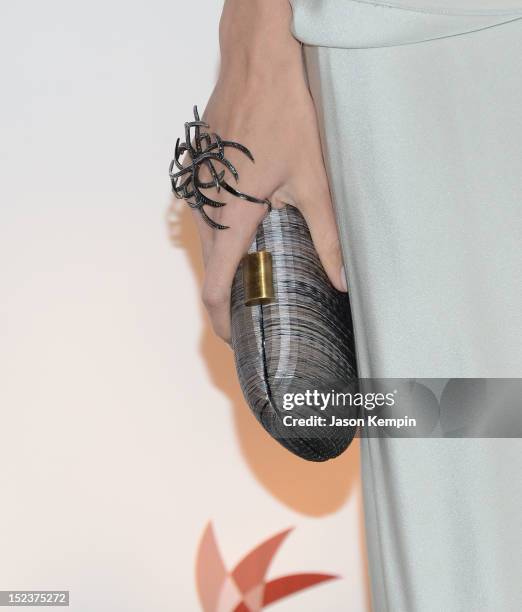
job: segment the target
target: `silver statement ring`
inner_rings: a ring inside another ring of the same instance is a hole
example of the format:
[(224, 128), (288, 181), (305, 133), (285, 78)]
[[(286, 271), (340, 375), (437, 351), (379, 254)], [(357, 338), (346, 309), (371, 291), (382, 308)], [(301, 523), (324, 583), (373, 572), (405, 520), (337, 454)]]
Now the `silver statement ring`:
[[(196, 106), (193, 107), (194, 121), (185, 123), (185, 142), (181, 143), (179, 137), (176, 142), (174, 156), (169, 167), (169, 173), (173, 191), (177, 198), (184, 199), (192, 209), (198, 210), (207, 224), (216, 229), (223, 230), (229, 227), (218, 223), (210, 218), (203, 208), (207, 206), (214, 208), (224, 207), (226, 203), (217, 201), (205, 195), (202, 191), (215, 188), (218, 193), (221, 188), (231, 194), (248, 202), (266, 205), (270, 213), (272, 206), (269, 199), (260, 199), (237, 190), (226, 181), (227, 169), (237, 184), (240, 175), (234, 166), (225, 156), (226, 148), (233, 148), (240, 151), (254, 163), (254, 158), (249, 149), (239, 143), (222, 139), (218, 134), (205, 131), (209, 129), (209, 125), (201, 120)], [(212, 177), (211, 181), (202, 181), (199, 176), (202, 168), (206, 168)], [(181, 162), (181, 157), (185, 155), (184, 166)]]

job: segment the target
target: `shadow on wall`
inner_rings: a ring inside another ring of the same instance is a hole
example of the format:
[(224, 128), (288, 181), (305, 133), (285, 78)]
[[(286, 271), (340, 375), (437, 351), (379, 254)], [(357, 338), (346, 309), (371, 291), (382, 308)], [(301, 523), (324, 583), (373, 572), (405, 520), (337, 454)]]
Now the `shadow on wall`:
[[(308, 516), (320, 516), (334, 512), (341, 507), (349, 496), (359, 477), (358, 439), (339, 458), (323, 463), (311, 463), (292, 455), (269, 436), (251, 413), (244, 399), (236, 376), (233, 354), (229, 347), (215, 336), (202, 306), (201, 311), (205, 321), (204, 330), (201, 340), (201, 352), (213, 384), (229, 398), (233, 412), (236, 430), (242, 454), (257, 480), (275, 497), (293, 510)], [(204, 272), (200, 250), (197, 228), (191, 217), (193, 213), (185, 204), (173, 197), (167, 212), (167, 222), (170, 241), (175, 247), (184, 249), (199, 285), (202, 286)]]

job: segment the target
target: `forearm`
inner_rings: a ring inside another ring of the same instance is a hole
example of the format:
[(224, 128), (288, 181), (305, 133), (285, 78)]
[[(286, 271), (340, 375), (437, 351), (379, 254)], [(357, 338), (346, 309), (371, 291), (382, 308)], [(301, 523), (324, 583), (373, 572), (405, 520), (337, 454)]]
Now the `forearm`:
[(220, 26), (220, 37), (221, 59), (220, 78), (229, 78), (233, 72), (234, 79), (250, 80), (267, 77), (271, 78), (282, 70), (289, 71), (300, 70), (301, 64), (300, 44), (293, 38), (290, 30), (292, 11), (288, 0), (225, 0)]

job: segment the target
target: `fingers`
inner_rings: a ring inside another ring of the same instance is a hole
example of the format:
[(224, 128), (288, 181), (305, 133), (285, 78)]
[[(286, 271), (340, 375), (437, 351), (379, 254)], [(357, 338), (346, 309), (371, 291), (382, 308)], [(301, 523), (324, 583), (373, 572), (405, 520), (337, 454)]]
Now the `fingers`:
[(207, 224), (205, 222), (197, 210), (192, 210), (192, 215), (198, 231), (199, 236), (204, 267), (206, 268), (208, 259), (209, 259), (213, 240), (213, 229)]
[[(197, 212), (197, 222), (200, 233), (205, 261), (205, 277), (202, 293), (202, 299), (210, 318), (213, 329), (218, 336), (228, 343), (231, 338), (230, 301), (232, 283), (243, 256), (251, 245), (258, 227), (267, 211), (263, 205), (250, 204), (237, 199), (230, 199), (226, 206), (218, 210), (217, 222), (231, 227), (225, 230), (216, 230), (209, 227)], [(327, 183), (323, 188), (310, 190), (299, 199), (299, 208), (304, 216), (310, 230), (313, 242), (325, 271), (334, 287), (346, 293), (347, 287), (336, 223)]]
[[(259, 224), (267, 212), (266, 204), (248, 202), (228, 192), (222, 185), (220, 190), (213, 188), (206, 189), (205, 195), (209, 198), (225, 205), (221, 207), (204, 206), (203, 212), (215, 222), (226, 227), (226, 229), (213, 228), (206, 222), (199, 210), (193, 210), (200, 238), (205, 270), (205, 277), (202, 290), (202, 300), (207, 311), (215, 333), (226, 342), (230, 342), (231, 336), (230, 306), (231, 286), (241, 260), (251, 245)], [(236, 168), (241, 178), (241, 185), (246, 193), (263, 199), (270, 190), (270, 184), (261, 187), (252, 162), (236, 151), (231, 151), (229, 158)], [(203, 168), (200, 178), (205, 181), (209, 181), (211, 177)], [(238, 187), (234, 182), (227, 176), (231, 187)]]
[(322, 189), (318, 189), (302, 197), (299, 202), (299, 208), (305, 218), (309, 228), (314, 245), (325, 271), (334, 287), (340, 291), (347, 292), (347, 284), (334, 212), (327, 184)]
[(206, 265), (206, 271), (202, 294), (203, 302), (208, 312), (215, 333), (226, 342), (230, 342), (231, 334), (230, 307), (231, 286), (237, 270), (243, 256), (248, 250), (252, 242), (258, 226), (267, 211), (266, 207), (241, 201), (227, 203), (227, 215), (223, 214), (222, 219), (229, 228), (225, 230), (213, 230), (212, 245)]

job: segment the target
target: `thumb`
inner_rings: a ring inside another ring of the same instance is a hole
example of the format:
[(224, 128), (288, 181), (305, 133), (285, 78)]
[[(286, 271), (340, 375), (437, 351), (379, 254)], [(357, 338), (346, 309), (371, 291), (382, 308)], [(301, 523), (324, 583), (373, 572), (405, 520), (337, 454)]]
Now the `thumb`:
[(319, 256), (322, 265), (333, 286), (339, 291), (347, 292), (347, 283), (333, 207), (329, 193), (324, 193), (313, 197), (307, 196), (306, 201), (301, 201), (299, 207), (307, 223), (316, 250)]

